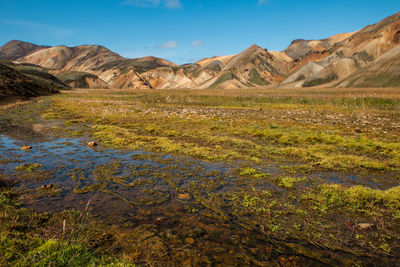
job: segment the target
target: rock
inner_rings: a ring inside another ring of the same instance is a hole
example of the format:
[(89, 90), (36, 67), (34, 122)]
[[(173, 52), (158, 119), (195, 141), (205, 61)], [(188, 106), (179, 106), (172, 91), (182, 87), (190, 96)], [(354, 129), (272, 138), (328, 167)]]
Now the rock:
[(40, 189), (50, 189), (54, 187), (54, 185), (52, 184), (48, 184), (46, 185), (42, 185), (41, 184)]
[(166, 219), (162, 217), (157, 217), (154, 222), (156, 225), (159, 224), (160, 224)]
[(362, 230), (366, 230), (371, 228), (375, 225), (371, 223), (359, 223), (358, 225), (357, 223), (357, 228), (361, 229)]
[(183, 194), (178, 194), (178, 199), (184, 200), (188, 200), (192, 199), (191, 195), (187, 193), (181, 193)]
[(357, 133), (361, 133), (363, 132), (359, 129), (356, 129), (355, 132)]
[(196, 242), (195, 241), (193, 238), (187, 237), (189, 238), (185, 238), (185, 243), (191, 245), (192, 245)]
[(88, 145), (88, 146), (93, 147), (97, 146), (97, 143), (93, 142), (89, 142)]
[(32, 149), (32, 146), (23, 146), (25, 147), (21, 147), (20, 150), (28, 150)]

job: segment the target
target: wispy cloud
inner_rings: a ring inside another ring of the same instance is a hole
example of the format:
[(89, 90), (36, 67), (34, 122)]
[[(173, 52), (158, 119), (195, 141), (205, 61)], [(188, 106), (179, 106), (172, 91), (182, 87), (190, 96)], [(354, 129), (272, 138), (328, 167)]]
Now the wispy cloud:
[(204, 42), (205, 41), (200, 40), (196, 40), (192, 42), (192, 47), (200, 47), (205, 45)]
[(181, 1), (179, 0), (168, 0), (164, 1), (166, 3), (164, 3), (167, 8), (174, 9), (182, 8), (183, 7)]
[(258, 0), (258, 4), (259, 6), (263, 5), (267, 5), (271, 3), (271, 0)]
[(126, 0), (122, 2), (122, 5), (127, 5), (139, 7), (143, 8), (147, 8), (154, 7), (152, 8), (160, 7), (164, 7), (170, 9), (178, 9), (183, 7), (181, 0)]
[(179, 44), (178, 43), (177, 41), (169, 41), (167, 42), (159, 45), (155, 48), (168, 49), (173, 49), (177, 48)]
[(75, 31), (60, 27), (44, 24), (30, 21), (14, 19), (2, 19), (1, 21), (0, 19), (0, 24), (3, 24), (11, 26), (23, 28), (31, 31), (36, 32), (39, 34), (51, 36), (52, 38), (59, 39), (65, 39), (73, 36), (77, 33)]

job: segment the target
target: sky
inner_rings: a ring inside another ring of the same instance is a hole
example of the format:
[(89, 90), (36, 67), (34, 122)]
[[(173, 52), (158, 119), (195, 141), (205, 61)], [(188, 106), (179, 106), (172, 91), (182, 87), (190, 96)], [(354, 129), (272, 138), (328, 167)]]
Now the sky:
[(0, 46), (11, 40), (19, 40), (42, 45), (59, 45), (76, 46), (84, 44), (97, 44), (102, 45), (125, 57), (134, 58), (152, 55), (170, 60), (179, 64), (194, 62), (205, 57), (219, 56), (239, 53), (253, 44), (272, 50), (282, 51), (295, 39), (322, 39), (338, 33), (351, 32), (377, 22), (388, 16), (400, 11), (400, 0), (379, 0), (375, 1), (363, 0), (238, 0), (61, 0), (0, 0)]

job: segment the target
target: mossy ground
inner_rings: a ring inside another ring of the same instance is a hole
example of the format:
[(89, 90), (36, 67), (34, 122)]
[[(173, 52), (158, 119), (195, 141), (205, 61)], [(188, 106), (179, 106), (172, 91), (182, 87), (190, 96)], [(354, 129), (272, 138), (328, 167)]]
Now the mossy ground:
[(45, 213), (38, 214), (32, 210), (21, 207), (18, 201), (22, 195), (6, 185), (9, 181), (6, 176), (0, 176), (0, 266), (87, 266), (91, 265), (108, 266), (134, 266), (126, 263), (121, 260), (117, 260), (118, 251), (118, 247), (113, 245), (113, 229), (96, 220), (85, 212), (75, 211), (67, 211), (60, 213), (53, 214)]
[(400, 171), (400, 164), (399, 123), (395, 116), (399, 115), (400, 107), (398, 98), (368, 96), (368, 91), (361, 97), (334, 96), (327, 92), (331, 97), (316, 92), (311, 96), (271, 96), (265, 97), (212, 95), (187, 92), (136, 92), (96, 94), (96, 96), (84, 94), (71, 94), (53, 97), (54, 106), (42, 116), (48, 118), (56, 116), (66, 118), (70, 124), (73, 120), (86, 121), (92, 125), (91, 133), (99, 140), (112, 147), (136, 149), (145, 149), (158, 152), (186, 155), (214, 161), (239, 160), (251, 160), (258, 163), (267, 160), (285, 160), (301, 162), (311, 171), (319, 170), (363, 172)]
[[(398, 184), (400, 176), (400, 91), (396, 89), (342, 89), (262, 90), (234, 91), (125, 91), (115, 90), (75, 91), (51, 97), (51, 106), (41, 111), (41, 118), (64, 121), (63, 131), (69, 133), (78, 126), (82, 135), (91, 136), (99, 145), (127, 150), (143, 150), (182, 157), (180, 163), (154, 154), (133, 155), (132, 160), (150, 160), (166, 166), (162, 168), (129, 166), (129, 174), (124, 173), (127, 167), (119, 162), (96, 166), (93, 172), (93, 182), (78, 174), (72, 177), (77, 184), (74, 191), (80, 194), (100, 192), (114, 196), (139, 209), (137, 215), (143, 223), (132, 232), (119, 235), (116, 243), (127, 249), (125, 259), (135, 262), (144, 248), (147, 265), (165, 262), (203, 264), (213, 262), (262, 266), (274, 262), (278, 265), (311, 263), (338, 265), (364, 265), (379, 262), (382, 266), (394, 264), (400, 257), (400, 194)], [(233, 166), (229, 175), (217, 171), (205, 174), (188, 163), (184, 157)], [(320, 173), (328, 173), (337, 177), (357, 176), (355, 181), (339, 180), (334, 182), (324, 179)], [(142, 192), (143, 199), (132, 199), (117, 188)], [(159, 214), (154, 223), (149, 223), (145, 214), (153, 212)], [(192, 199), (188, 201), (175, 199), (178, 193), (189, 194)], [(79, 251), (85, 243), (78, 240), (70, 250)], [(57, 248), (65, 243), (54, 244), (51, 237), (49, 246)], [(163, 185), (163, 190), (155, 190), (155, 185)], [(267, 166), (279, 166), (274, 172)], [(34, 246), (33, 251), (46, 243)], [(158, 249), (148, 250), (153, 245)], [(141, 245), (128, 245), (137, 242)]]
[(16, 167), (15, 169), (16, 171), (27, 172), (32, 172), (38, 169), (39, 168), (43, 167), (43, 165), (36, 163), (31, 163), (33, 164), (27, 163), (25, 163), (21, 165)]

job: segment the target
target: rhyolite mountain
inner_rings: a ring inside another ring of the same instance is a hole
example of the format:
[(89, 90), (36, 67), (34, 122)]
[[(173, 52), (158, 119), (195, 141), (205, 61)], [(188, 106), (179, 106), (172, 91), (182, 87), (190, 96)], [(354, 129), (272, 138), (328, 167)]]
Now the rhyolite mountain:
[[(400, 71), (400, 65), (390, 67), (390, 73), (385, 67), (379, 70), (381, 76), (392, 76), (386, 82), (379, 78), (379, 82), (371, 78), (366, 79), (371, 73), (363, 70), (368, 69), (379, 61), (381, 65), (385, 61), (389, 65), (391, 60), (397, 61), (398, 53), (390, 52), (393, 49), (397, 50), (400, 43), (400, 12), (387, 18), (376, 24), (367, 26), (361, 30), (351, 33), (343, 34), (339, 34), (327, 39), (310, 41), (300, 40), (294, 41), (284, 52), (293, 59), (289, 64), (289, 77), (280, 84), (292, 87), (296, 87), (315, 86), (323, 84), (331, 86), (361, 86), (362, 83), (365, 86), (400, 86), (400, 80), (399, 76), (395, 77), (396, 70)], [(359, 74), (351, 81), (346, 82), (354, 72)], [(358, 83), (354, 79), (365, 81), (369, 82)], [(384, 55), (389, 52), (389, 59)], [(380, 58), (382, 57), (387, 58), (383, 61)]]
[(86, 45), (74, 47), (58, 46), (53, 47), (41, 46), (19, 41), (11, 41), (0, 48), (0, 59), (11, 60), (15, 63), (27, 63), (37, 65), (54, 75), (65, 84), (79, 88), (142, 88), (149, 89), (186, 88), (204, 88), (229, 89), (262, 86), (295, 87), (328, 86), (354, 87), (359, 86), (400, 86), (400, 51), (400, 12), (377, 23), (351, 33), (338, 34), (322, 40), (295, 40), (284, 51), (270, 51), (255, 45), (236, 55), (207, 58), (191, 64), (178, 65), (167, 60), (150, 56), (136, 59), (126, 59), (102, 46), (94, 45)]

